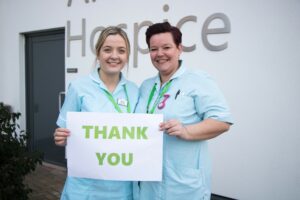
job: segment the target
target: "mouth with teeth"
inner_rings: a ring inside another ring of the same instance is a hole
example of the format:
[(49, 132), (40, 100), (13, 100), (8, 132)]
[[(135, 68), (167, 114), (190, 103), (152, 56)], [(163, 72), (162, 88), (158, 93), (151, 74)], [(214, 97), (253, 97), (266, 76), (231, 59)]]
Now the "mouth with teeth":
[(116, 60), (112, 60), (114, 61), (110, 61), (106, 62), (110, 65), (114, 65), (112, 66), (120, 64), (120, 61)]
[(162, 64), (165, 63), (169, 61), (169, 59), (157, 59), (154, 61), (158, 64)]

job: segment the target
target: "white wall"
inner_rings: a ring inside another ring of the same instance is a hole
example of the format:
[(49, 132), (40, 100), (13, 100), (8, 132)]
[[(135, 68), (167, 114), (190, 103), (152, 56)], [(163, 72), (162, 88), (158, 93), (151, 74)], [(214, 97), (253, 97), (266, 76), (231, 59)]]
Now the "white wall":
[(299, 151), (300, 139), (300, 125), (299, 121), (300, 105), (300, 78), (300, 42), (299, 38), (300, 32), (300, 1), (278, 1), (252, 1), (246, 4), (238, 1), (234, 4), (235, 9), (230, 15), (232, 22), (232, 31), (230, 39), (230, 45), (226, 61), (221, 67), (230, 72), (230, 80), (223, 81), (224, 91), (231, 106), (236, 122), (229, 134), (224, 135), (213, 141), (211, 146), (213, 153), (214, 164), (213, 183), (218, 192), (243, 199), (300, 199), (300, 175), (299, 171), (300, 163)]
[[(87, 3), (82, 0), (73, 0), (71, 7), (67, 7), (67, 1), (56, 0), (48, 1), (29, 0), (25, 1), (9, 0), (0, 1), (0, 102), (4, 102), (13, 106), (15, 110), (25, 113), (24, 70), (24, 40), (19, 33), (66, 26), (67, 19), (71, 21), (71, 34), (80, 33), (81, 19), (86, 17), (87, 31), (88, 36), (95, 26), (116, 25), (120, 23), (126, 23), (128, 36), (133, 40), (133, 24), (148, 20), (155, 22), (167, 19), (172, 23), (177, 23), (179, 19), (188, 15), (197, 16), (197, 22), (188, 23), (182, 28), (184, 44), (188, 45), (197, 44), (196, 51), (182, 54), (182, 58), (189, 67), (203, 69), (213, 75), (224, 93), (230, 105), (236, 123), (229, 132), (211, 141), (210, 147), (213, 160), (213, 193), (243, 200), (290, 199), (300, 199), (300, 171), (300, 159), (298, 154), (300, 150), (300, 126), (298, 113), (300, 113), (300, 67), (300, 39), (300, 0), (272, 0), (261, 1), (257, 0), (249, 1), (232, 0), (224, 1), (219, 0), (205, 1), (188, 0), (184, 1), (175, 0), (163, 1), (128, 1), (128, 5), (123, 0), (107, 1), (99, 1)], [(206, 49), (201, 40), (201, 31), (203, 23), (208, 16), (216, 12), (221, 12), (227, 15), (231, 23), (231, 33), (217, 36), (210, 37), (210, 41), (220, 44), (227, 40), (229, 48), (219, 52), (213, 52)], [(91, 69), (94, 57), (86, 47), (87, 56), (81, 58), (80, 43), (73, 42), (71, 46), (71, 57), (66, 59), (66, 67), (78, 67), (80, 74), (86, 73)], [(132, 56), (129, 68), (128, 78), (139, 83), (145, 78), (157, 72), (150, 66), (149, 55), (138, 54), (139, 61), (137, 69), (132, 67)], [(142, 31), (139, 37), (140, 46), (146, 48)], [(161, 8), (167, 3), (171, 9), (166, 13)], [(67, 73), (67, 81), (76, 77)]]
[(13, 109), (22, 113), (22, 119), (21, 124), (23, 127), (25, 123), (24, 119), (25, 115), (25, 75), (24, 52), (25, 45), (24, 36), (20, 33), (42, 30), (60, 27), (65, 27), (65, 13), (66, 9), (65, 2), (60, 0), (45, 1), (33, 0), (27, 1), (11, 0), (13, 1), (3, 0), (0, 3), (0, 24), (1, 28), (0, 35), (0, 81), (0, 101), (13, 106)]

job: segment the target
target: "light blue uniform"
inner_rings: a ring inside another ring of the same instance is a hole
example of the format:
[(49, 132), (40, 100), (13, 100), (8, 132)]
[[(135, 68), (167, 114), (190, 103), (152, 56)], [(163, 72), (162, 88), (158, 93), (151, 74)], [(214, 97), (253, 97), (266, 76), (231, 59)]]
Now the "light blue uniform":
[[(56, 124), (60, 127), (66, 127), (66, 114), (68, 111), (87, 112), (99, 112), (112, 113), (117, 112), (103, 90), (108, 90), (104, 84), (100, 79), (98, 73), (98, 69), (95, 69), (90, 75), (74, 80), (69, 86), (64, 104), (61, 110)], [(61, 197), (62, 200), (99, 200), (97, 199), (106, 200), (133, 200), (133, 183), (130, 181), (111, 181), (72, 177), (67, 177)], [(136, 106), (138, 99), (138, 88), (134, 83), (126, 80), (122, 74), (120, 81), (112, 95), (117, 103), (117, 99), (121, 99), (126, 100), (127, 98), (123, 86), (126, 85), (127, 92), (132, 113)], [(118, 105), (125, 114), (128, 111), (126, 106)]]
[[(170, 136), (164, 133), (163, 152), (163, 175), (162, 182), (140, 182), (140, 200), (206, 200), (210, 199), (211, 191), (210, 187), (211, 183), (211, 167), (209, 154), (206, 140), (191, 141), (187, 141), (174, 136)], [(182, 65), (171, 78), (172, 82), (167, 92), (170, 96), (165, 102), (165, 107), (160, 110), (157, 106), (154, 113), (162, 113), (164, 116), (164, 120), (176, 119), (185, 125), (197, 123), (209, 118), (225, 122), (232, 123), (231, 114), (224, 98), (217, 86), (210, 76), (204, 72), (200, 71), (195, 72), (189, 71)], [(149, 107), (151, 108), (159, 93), (160, 79), (158, 75), (155, 77), (145, 80), (140, 87), (140, 98), (135, 112), (146, 112), (147, 103), (149, 98), (149, 94), (152, 89), (154, 84), (157, 83), (157, 87), (152, 102)]]

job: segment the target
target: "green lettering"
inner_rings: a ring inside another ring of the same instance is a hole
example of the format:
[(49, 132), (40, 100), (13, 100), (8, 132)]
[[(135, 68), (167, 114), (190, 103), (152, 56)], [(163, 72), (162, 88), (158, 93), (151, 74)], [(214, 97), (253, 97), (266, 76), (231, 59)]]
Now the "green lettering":
[(110, 155), (109, 153), (108, 159), (107, 159), (109, 164), (113, 166), (117, 165), (120, 161), (120, 156), (116, 153), (111, 153)]
[(133, 160), (133, 153), (129, 153), (129, 157), (127, 162), (126, 159), (126, 154), (124, 153), (122, 153), (122, 164), (126, 166), (128, 166), (132, 164)]
[(90, 129), (94, 128), (92, 127), (94, 126), (83, 125), (82, 128), (85, 129), (85, 137), (86, 139), (90, 138)]
[(116, 139), (120, 139), (120, 134), (117, 126), (113, 126), (111, 130), (109, 135), (109, 139), (112, 139), (114, 136)]
[(122, 135), (122, 139), (126, 139), (127, 137), (127, 135), (130, 139), (134, 139), (134, 126), (133, 128), (132, 126), (130, 131), (128, 127), (123, 127)]
[(98, 139), (100, 133), (101, 135), (102, 133), (102, 138), (105, 139), (106, 139), (107, 135), (107, 126), (103, 126), (103, 129), (101, 130), (100, 131), (98, 126), (95, 126), (95, 131), (94, 135), (95, 139)]
[(148, 128), (149, 127), (137, 127), (137, 139), (142, 139), (140, 138), (147, 140), (148, 139), (146, 134), (145, 133)]
[(96, 153), (97, 159), (98, 157), (99, 165), (103, 165), (104, 158), (106, 157), (106, 153), (104, 153), (101, 155), (100, 153)]

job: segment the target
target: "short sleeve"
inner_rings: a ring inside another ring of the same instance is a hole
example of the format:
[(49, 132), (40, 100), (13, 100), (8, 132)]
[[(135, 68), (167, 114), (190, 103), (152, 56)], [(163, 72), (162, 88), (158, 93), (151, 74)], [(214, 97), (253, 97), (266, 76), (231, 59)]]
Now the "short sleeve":
[(59, 127), (66, 128), (66, 116), (67, 112), (73, 111), (76, 112), (81, 110), (81, 101), (77, 91), (73, 84), (71, 83), (68, 88), (65, 99), (58, 118), (56, 123)]
[(224, 96), (219, 88), (216, 83), (209, 75), (206, 74), (201, 76), (201, 82), (195, 91), (194, 95), (195, 107), (197, 112), (203, 119), (207, 119), (209, 118), (225, 122), (232, 124), (233, 122), (230, 111)]

